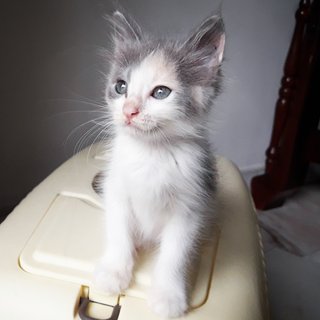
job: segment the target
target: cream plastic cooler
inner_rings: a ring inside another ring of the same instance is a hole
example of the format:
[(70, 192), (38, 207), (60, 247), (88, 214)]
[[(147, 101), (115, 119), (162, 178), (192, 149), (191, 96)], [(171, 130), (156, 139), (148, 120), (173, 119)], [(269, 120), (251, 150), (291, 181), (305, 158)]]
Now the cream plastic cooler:
[[(153, 314), (148, 307), (145, 299), (150, 283), (150, 272), (154, 260), (151, 252), (139, 258), (134, 274), (134, 281), (130, 287), (123, 295), (109, 297), (93, 290), (91, 284), (93, 269), (103, 250), (103, 212), (100, 198), (94, 191), (91, 184), (94, 176), (102, 169), (103, 161), (100, 155), (102, 147), (98, 144), (81, 152), (66, 162), (30, 193), (15, 209), (0, 226), (0, 320), (75, 320), (84, 319), (155, 320), (160, 318)], [(250, 196), (238, 171), (227, 159), (218, 158), (218, 179), (217, 209), (222, 219), (214, 241), (204, 248), (199, 267), (194, 275), (194, 287), (191, 297), (191, 311), (181, 319), (214, 320), (251, 320), (268, 319), (268, 314), (263, 259), (255, 212)]]

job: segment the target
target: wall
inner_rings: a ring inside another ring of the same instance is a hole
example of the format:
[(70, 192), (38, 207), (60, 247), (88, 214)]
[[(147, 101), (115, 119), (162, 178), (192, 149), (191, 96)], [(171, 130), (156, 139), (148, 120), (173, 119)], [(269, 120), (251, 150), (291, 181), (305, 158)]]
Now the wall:
[[(108, 45), (108, 28), (101, 15), (112, 10), (112, 1), (98, 0), (71, 0), (67, 1), (31, 0), (1, 0), (0, 35), (1, 39), (0, 66), (1, 77), (0, 100), (0, 139), (1, 146), (0, 169), (0, 208), (11, 207), (61, 163), (85, 145), (91, 143), (99, 133), (99, 127), (93, 127), (92, 119), (101, 115), (99, 106), (102, 100), (102, 71), (105, 63), (98, 54), (98, 47)], [(269, 141), (276, 99), (282, 73), (283, 64), (294, 26), (294, 14), (298, 0), (267, 1), (257, 0), (223, 0), (222, 11), (225, 20), (227, 36), (226, 57), (224, 66), (225, 76), (225, 86), (223, 94), (218, 99), (213, 117), (213, 130), (212, 139), (218, 152), (233, 160), (242, 169), (263, 166), (264, 153)], [(211, 0), (185, 1), (181, 0), (143, 1), (122, 0), (121, 4), (129, 10), (144, 27), (154, 32), (164, 34), (184, 34), (192, 28), (217, 7)]]

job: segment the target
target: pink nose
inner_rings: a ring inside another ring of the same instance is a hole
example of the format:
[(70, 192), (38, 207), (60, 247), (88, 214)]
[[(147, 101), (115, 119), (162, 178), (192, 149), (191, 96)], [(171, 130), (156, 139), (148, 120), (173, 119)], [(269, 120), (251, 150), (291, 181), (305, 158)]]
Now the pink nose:
[(139, 108), (136, 104), (132, 103), (125, 103), (123, 107), (123, 114), (124, 114), (127, 121), (130, 122), (133, 118), (139, 114)]

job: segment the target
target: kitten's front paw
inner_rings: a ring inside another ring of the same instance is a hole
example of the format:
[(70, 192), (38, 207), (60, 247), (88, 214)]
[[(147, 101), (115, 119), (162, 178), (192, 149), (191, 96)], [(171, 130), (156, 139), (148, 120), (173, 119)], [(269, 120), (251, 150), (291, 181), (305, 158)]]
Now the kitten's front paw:
[(106, 293), (111, 295), (120, 293), (124, 290), (128, 288), (131, 280), (131, 271), (128, 267), (121, 270), (116, 270), (102, 264), (96, 268), (94, 278), (94, 286), (99, 290)]
[(187, 310), (188, 306), (186, 296), (184, 292), (177, 290), (173, 290), (155, 289), (151, 294), (149, 300), (149, 305), (152, 310), (157, 314), (163, 317), (168, 318), (174, 318), (183, 316)]

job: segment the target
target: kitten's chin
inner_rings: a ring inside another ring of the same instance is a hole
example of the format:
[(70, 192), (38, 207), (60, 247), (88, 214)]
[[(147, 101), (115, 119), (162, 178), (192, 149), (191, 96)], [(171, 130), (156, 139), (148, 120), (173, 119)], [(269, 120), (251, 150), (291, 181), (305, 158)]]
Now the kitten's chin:
[(123, 125), (122, 130), (123, 131), (127, 134), (134, 138), (144, 140), (142, 141), (158, 143), (163, 140), (165, 140), (165, 138), (161, 130), (158, 126), (154, 126), (150, 127), (151, 126), (136, 125), (138, 124), (130, 123), (132, 124), (127, 124)]

